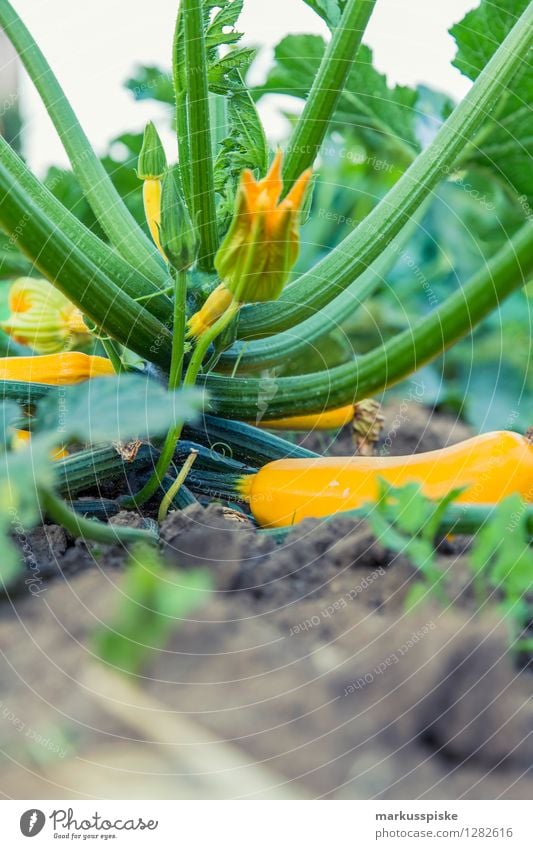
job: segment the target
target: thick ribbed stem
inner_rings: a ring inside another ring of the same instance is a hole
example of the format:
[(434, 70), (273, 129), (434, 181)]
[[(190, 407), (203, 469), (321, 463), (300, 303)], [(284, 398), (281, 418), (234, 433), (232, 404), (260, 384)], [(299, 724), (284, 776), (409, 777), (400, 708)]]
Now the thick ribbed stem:
[(264, 404), (265, 388), (261, 379), (233, 378), (209, 375), (205, 381), (213, 409), (220, 415), (252, 421), (260, 409), (264, 420), (290, 415), (318, 412), (360, 400), (396, 383), (423, 366), (468, 333), (512, 292), (522, 286), (533, 272), (533, 228), (528, 222), (518, 233), (494, 258), (457, 292), (450, 296), (443, 304), (412, 327), (399, 334), (383, 345), (347, 363), (323, 372), (284, 378), (271, 378), (268, 387), (268, 402)]
[(204, 31), (204, 14), (202, 0), (182, 0), (182, 10), (186, 68), (187, 99), (188, 152), (189, 162), (193, 219), (197, 225), (199, 242), (198, 263), (201, 269), (212, 270), (214, 256), (218, 246), (213, 161), (207, 74), (207, 62)]
[(58, 81), (37, 44), (8, 0), (0, 0), (0, 24), (17, 51), (21, 60), (40, 95), (68, 155), (74, 172), (85, 195), (103, 229), (122, 255), (133, 263), (161, 285), (165, 285), (167, 277), (165, 267), (158, 257), (156, 250), (128, 210), (100, 161), (94, 152), (77, 118)]
[(457, 158), (496, 106), (511, 78), (524, 65), (531, 45), (531, 28), (533, 21), (533, 2), (527, 8), (479, 76), (465, 97), (442, 126), (432, 142), (418, 157), (387, 194), (358, 227), (322, 260), (285, 290), (276, 302), (245, 307), (240, 315), (238, 334), (242, 339), (264, 336), (289, 328), (312, 315), (329, 302), (369, 267), (416, 211), (441, 178), (447, 174)]
[(343, 13), (325, 52), (303, 109), (292, 134), (287, 147), (287, 154), (283, 171), (285, 193), (289, 189), (303, 171), (312, 165), (318, 154), (329, 127), (375, 4), (377, 0), (347, 0)]

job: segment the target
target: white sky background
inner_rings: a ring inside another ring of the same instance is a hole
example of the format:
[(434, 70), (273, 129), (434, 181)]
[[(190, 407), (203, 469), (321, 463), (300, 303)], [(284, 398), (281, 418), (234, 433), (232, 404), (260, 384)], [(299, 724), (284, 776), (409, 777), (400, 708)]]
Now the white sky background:
[[(178, 0), (92, 0), (88, 3), (77, 0), (12, 0), (13, 4), (33, 34), (62, 84), (87, 134), (98, 152), (103, 151), (109, 139), (124, 131), (141, 129), (148, 119), (157, 119), (161, 112), (153, 102), (136, 103), (121, 85), (131, 74), (136, 63), (169, 66), (174, 21)], [(476, 4), (476, 0), (379, 0), (364, 39), (373, 48), (377, 69), (388, 74), (389, 82), (409, 84), (425, 83), (460, 99), (468, 89), (469, 83), (450, 64), (454, 54), (454, 42), (446, 30)], [(265, 45), (260, 60), (263, 68), (268, 66), (273, 46), (288, 32), (327, 32), (325, 25), (302, 0), (246, 0), (241, 22), (247, 44)], [(23, 80), (23, 111), (26, 123), (25, 151), (33, 168), (41, 173), (48, 164), (67, 164), (62, 147), (32, 85)], [(271, 103), (261, 108), (269, 136), (273, 140), (282, 135), (284, 124)], [(174, 156), (168, 135), (169, 155)]]

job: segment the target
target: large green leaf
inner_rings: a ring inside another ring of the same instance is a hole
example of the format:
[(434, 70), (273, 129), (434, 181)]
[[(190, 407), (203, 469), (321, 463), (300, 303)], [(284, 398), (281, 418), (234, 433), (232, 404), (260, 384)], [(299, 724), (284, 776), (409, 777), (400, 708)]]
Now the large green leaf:
[(171, 73), (157, 66), (139, 66), (132, 77), (125, 82), (125, 87), (132, 93), (135, 100), (146, 100), (151, 99), (171, 105), (174, 104), (175, 98)]
[(171, 393), (155, 381), (145, 379), (142, 375), (127, 374), (97, 379), (66, 388), (61, 393), (47, 396), (40, 405), (36, 424), (39, 431), (46, 433), (49, 442), (58, 443), (76, 440), (86, 443), (97, 443), (160, 436), (178, 423), (191, 420), (197, 416), (203, 401), (203, 393), (193, 389)]
[[(530, 107), (533, 100), (533, 76), (530, 65), (525, 62), (522, 68), (502, 94), (500, 101), (489, 122), (469, 149), (466, 164), (489, 168), (509, 186), (525, 199), (529, 208), (533, 202), (533, 171), (530, 166), (533, 153), (533, 112)], [(450, 32), (456, 40), (458, 51), (453, 64), (464, 74), (474, 81), (528, 5), (530, 0), (481, 0), (479, 7), (468, 13), (463, 20), (451, 28)]]
[(121, 588), (120, 603), (112, 622), (97, 632), (95, 642), (96, 653), (103, 661), (125, 672), (134, 673), (140, 669), (152, 652), (156, 652), (164, 646), (172, 632), (197, 608), (208, 600), (211, 587), (210, 574), (205, 570), (196, 569), (180, 572), (166, 566), (153, 548), (139, 546), (131, 552), (129, 567), (125, 573)]
[[(334, 120), (345, 131), (349, 127), (356, 133), (373, 132), (392, 141), (412, 158), (419, 148), (415, 132), (417, 91), (403, 86), (389, 87), (385, 76), (379, 73), (372, 65), (372, 50), (363, 44), (359, 50), (338, 105)], [(307, 96), (325, 50), (325, 41), (320, 35), (288, 35), (275, 47), (275, 64), (268, 76), (266, 82), (255, 90), (257, 96), (272, 93), (288, 94), (302, 99)]]

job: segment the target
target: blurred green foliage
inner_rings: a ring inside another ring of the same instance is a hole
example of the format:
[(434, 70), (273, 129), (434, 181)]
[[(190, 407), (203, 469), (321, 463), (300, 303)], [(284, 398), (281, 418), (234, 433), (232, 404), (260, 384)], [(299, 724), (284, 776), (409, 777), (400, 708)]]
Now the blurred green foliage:
[(112, 620), (95, 635), (95, 650), (100, 659), (125, 673), (137, 673), (153, 654), (164, 647), (172, 633), (189, 614), (207, 601), (211, 587), (209, 572), (199, 569), (180, 571), (166, 566), (154, 548), (143, 545), (132, 550), (120, 590), (120, 600)]

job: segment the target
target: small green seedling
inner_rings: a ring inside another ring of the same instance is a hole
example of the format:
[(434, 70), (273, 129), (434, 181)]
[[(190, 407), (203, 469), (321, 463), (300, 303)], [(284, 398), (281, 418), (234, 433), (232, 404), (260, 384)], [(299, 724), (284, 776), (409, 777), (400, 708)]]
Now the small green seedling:
[(442, 585), (443, 573), (435, 564), (435, 539), (442, 519), (448, 506), (459, 497), (461, 489), (454, 489), (441, 499), (432, 501), (423, 494), (419, 485), (415, 483), (398, 488), (380, 480), (380, 495), (376, 503), (368, 512), (368, 520), (377, 539), (390, 550), (406, 555), (419, 572), (421, 579), (410, 590), (406, 599), (406, 607), (409, 611), (430, 592), (442, 602), (446, 602), (446, 594)]
[(123, 672), (133, 674), (138, 672), (153, 653), (164, 646), (172, 633), (186, 617), (207, 600), (211, 585), (209, 572), (199, 569), (181, 571), (166, 567), (156, 549), (145, 544), (141, 544), (132, 549), (127, 570), (121, 587), (121, 598), (113, 621), (98, 632), (95, 638), (95, 650), (101, 660)]

